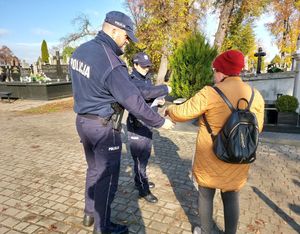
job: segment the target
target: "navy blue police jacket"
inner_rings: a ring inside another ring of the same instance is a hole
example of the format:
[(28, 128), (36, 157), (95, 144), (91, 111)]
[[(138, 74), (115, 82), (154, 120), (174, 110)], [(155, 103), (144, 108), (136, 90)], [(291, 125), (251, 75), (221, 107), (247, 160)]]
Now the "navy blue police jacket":
[(93, 114), (105, 118), (109, 118), (114, 112), (110, 104), (117, 102), (135, 116), (150, 126), (160, 128), (164, 123), (164, 118), (154, 111), (148, 106), (139, 90), (130, 80), (126, 64), (117, 56), (124, 54), (112, 38), (102, 31), (100, 31), (95, 38), (79, 46), (74, 52), (70, 60), (70, 64), (69, 69), (72, 80), (72, 86), (74, 101), (74, 111), (79, 114)]
[[(168, 87), (165, 85), (160, 85), (154, 86), (148, 75), (144, 76), (141, 74), (135, 69), (134, 68), (131, 74), (131, 81), (140, 91), (147, 104), (148, 104), (150, 107), (156, 97), (164, 96), (168, 94)], [(130, 113), (128, 118), (132, 119), (134, 118), (134, 114)], [(151, 108), (157, 112), (157, 106)]]

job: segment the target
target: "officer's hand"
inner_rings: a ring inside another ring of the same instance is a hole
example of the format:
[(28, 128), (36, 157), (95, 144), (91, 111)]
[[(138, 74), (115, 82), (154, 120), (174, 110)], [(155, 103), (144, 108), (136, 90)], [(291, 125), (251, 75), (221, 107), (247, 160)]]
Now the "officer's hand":
[(165, 119), (165, 121), (161, 128), (164, 129), (169, 130), (174, 128), (175, 124), (176, 123), (174, 123), (170, 120), (169, 119)]
[(164, 99), (159, 99), (157, 103), (159, 106), (163, 106), (165, 103), (165, 99), (163, 98)]
[(169, 115), (169, 110), (166, 108), (164, 112), (164, 115), (165, 117)]

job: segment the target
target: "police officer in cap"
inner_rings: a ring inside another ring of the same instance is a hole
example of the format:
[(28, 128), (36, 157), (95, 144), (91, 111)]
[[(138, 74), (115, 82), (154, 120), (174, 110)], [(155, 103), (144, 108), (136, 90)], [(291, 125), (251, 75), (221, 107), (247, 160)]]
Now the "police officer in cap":
[[(139, 196), (143, 198), (147, 201), (152, 203), (156, 203), (158, 201), (157, 197), (152, 194), (149, 188), (154, 188), (155, 184), (149, 181), (146, 173), (146, 169), (151, 152), (152, 146), (152, 137), (153, 133), (150, 127), (142, 121), (138, 120), (131, 112), (127, 119), (127, 125), (129, 145), (132, 157), (134, 161), (134, 169), (135, 175), (134, 179), (135, 185), (139, 192)], [(154, 98), (162, 97), (168, 94), (171, 90), (170, 86), (164, 85), (154, 86), (151, 81), (149, 74), (149, 70), (152, 65), (148, 55), (142, 52), (136, 53), (133, 58), (133, 63), (134, 67), (131, 76), (131, 80), (139, 89), (148, 105), (150, 106), (152, 105), (152, 109), (157, 112), (158, 108), (158, 105), (153, 105)], [(158, 104), (163, 104), (165, 99), (161, 98), (156, 100)]]
[(174, 125), (171, 121), (162, 117), (150, 108), (144, 100), (139, 90), (130, 80), (126, 65), (119, 57), (130, 40), (137, 42), (133, 32), (133, 22), (128, 16), (121, 12), (114, 11), (107, 13), (101, 30), (95, 38), (79, 46), (74, 52), (70, 60), (70, 73), (72, 80), (72, 85), (74, 100), (74, 110), (77, 114), (76, 121), (76, 127), (83, 146), (87, 163), (85, 198), (85, 204), (83, 224), (90, 227), (94, 222), (94, 234), (106, 233), (128, 233), (127, 226), (113, 223), (110, 221), (111, 205), (117, 190), (120, 167), (121, 148), (122, 146), (120, 132), (121, 120), (124, 108), (148, 125), (157, 128), (171, 129)]

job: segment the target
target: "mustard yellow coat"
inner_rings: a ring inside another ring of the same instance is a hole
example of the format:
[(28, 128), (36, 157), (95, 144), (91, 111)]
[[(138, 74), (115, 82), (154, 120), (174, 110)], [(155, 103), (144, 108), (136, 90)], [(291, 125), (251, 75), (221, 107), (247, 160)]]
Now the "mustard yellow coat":
[[(232, 164), (226, 163), (218, 159), (215, 155), (212, 148), (212, 140), (201, 117), (199, 119), (199, 128), (196, 143), (196, 147), (193, 168), (193, 174), (198, 184), (204, 187), (215, 188), (221, 189), (223, 192), (228, 191), (238, 191), (244, 186), (247, 180), (249, 168), (249, 164)], [(184, 103), (180, 105), (173, 105), (169, 106), (168, 111), (170, 118), (177, 122), (182, 122), (199, 117), (205, 112), (208, 121), (214, 134), (218, 133), (230, 114), (230, 110), (216, 91), (212, 87), (206, 86), (194, 96)], [(243, 97), (250, 101), (251, 94), (251, 87), (247, 84), (239, 77), (230, 77), (216, 85), (226, 96), (235, 107), (239, 98)], [(256, 114), (260, 132), (262, 132), (264, 116), (264, 101), (260, 93), (255, 88), (254, 91), (255, 95), (250, 110)], [(242, 102), (240, 104), (240, 108), (245, 108), (246, 103)]]

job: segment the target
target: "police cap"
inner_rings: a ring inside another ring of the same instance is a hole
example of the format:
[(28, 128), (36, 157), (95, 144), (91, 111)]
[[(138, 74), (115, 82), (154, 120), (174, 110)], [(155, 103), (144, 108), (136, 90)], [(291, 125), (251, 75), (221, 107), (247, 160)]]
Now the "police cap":
[(133, 63), (138, 64), (142, 67), (151, 67), (152, 65), (152, 64), (149, 57), (146, 53), (142, 52), (140, 52), (136, 54), (133, 57)]
[(105, 22), (106, 22), (124, 30), (125, 30), (128, 36), (133, 42), (137, 42), (138, 41), (134, 34), (133, 27), (133, 22), (130, 18), (130, 17), (123, 13), (118, 11), (111, 11), (106, 14)]

